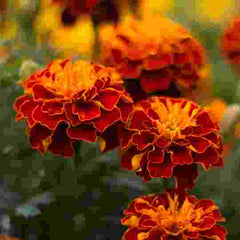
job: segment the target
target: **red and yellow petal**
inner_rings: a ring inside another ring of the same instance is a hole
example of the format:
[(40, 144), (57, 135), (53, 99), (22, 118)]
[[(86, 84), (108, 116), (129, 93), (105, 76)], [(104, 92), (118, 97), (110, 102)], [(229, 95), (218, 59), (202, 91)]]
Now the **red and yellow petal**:
[(49, 129), (54, 130), (56, 129), (59, 124), (60, 123), (67, 120), (66, 119), (65, 114), (57, 115), (53, 115), (51, 116), (46, 113), (42, 111), (40, 106), (37, 106), (34, 111), (33, 114), (33, 119), (37, 122), (39, 122), (44, 125), (48, 127)]
[(141, 151), (148, 147), (148, 146), (152, 145), (152, 144), (154, 140), (154, 135), (153, 135), (148, 131), (144, 131), (144, 130), (139, 133), (135, 133), (132, 137), (133, 143), (137, 145), (135, 146)]
[(116, 122), (119, 121), (121, 116), (120, 113), (119, 109), (116, 106), (112, 111), (108, 111), (102, 110), (99, 118), (94, 119), (94, 125), (97, 130), (102, 133), (104, 131), (110, 126)]
[(102, 106), (105, 110), (110, 111), (115, 107), (118, 102), (120, 98), (120, 93), (117, 91), (113, 89), (106, 89), (99, 93), (99, 94), (95, 100), (100, 101), (100, 102)]
[(93, 102), (86, 102), (82, 103), (77, 103), (72, 105), (72, 113), (79, 116), (80, 121), (84, 121), (91, 120), (97, 118), (101, 115), (101, 111), (99, 106), (98, 106)]

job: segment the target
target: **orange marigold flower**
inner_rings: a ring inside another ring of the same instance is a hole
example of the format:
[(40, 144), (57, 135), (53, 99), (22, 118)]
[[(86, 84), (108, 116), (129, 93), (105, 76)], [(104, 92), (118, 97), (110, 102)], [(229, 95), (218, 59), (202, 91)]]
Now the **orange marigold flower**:
[(94, 7), (98, 4), (100, 0), (51, 0), (52, 3), (55, 3), (62, 7), (65, 7), (71, 9), (71, 13), (74, 14), (78, 14), (87, 13), (87, 14), (91, 13)]
[(52, 153), (68, 157), (74, 155), (73, 144), (76, 140), (83, 140), (89, 142), (96, 142), (97, 136), (103, 134), (106, 129), (116, 122), (126, 120), (131, 109), (131, 99), (126, 93), (122, 86), (122, 81), (118, 74), (113, 69), (80, 60), (74, 63), (68, 60), (57, 60), (52, 62), (44, 69), (30, 76), (23, 84), (25, 94), (19, 97), (15, 102), (15, 110), (18, 112), (15, 120), (27, 120), (28, 133), (30, 142), (33, 148), (39, 150), (42, 154), (48, 150)]
[(229, 63), (237, 65), (240, 64), (240, 17), (236, 17), (232, 23), (231, 21), (230, 27), (226, 29), (225, 30), (222, 37), (221, 38), (220, 46), (223, 56), (226, 57)]
[(124, 234), (122, 240), (168, 240), (178, 240), (182, 239), (186, 240), (199, 239), (213, 239), (224, 240), (226, 239), (227, 231), (225, 227), (217, 224), (217, 223), (226, 221), (221, 215), (218, 206), (210, 199), (198, 199), (194, 196), (184, 192), (180, 192), (177, 190), (173, 189), (171, 190), (165, 190), (163, 194), (141, 196), (132, 201), (128, 207), (124, 212), (125, 217), (121, 221), (122, 225), (128, 226), (129, 228)]
[(169, 178), (173, 175), (176, 179), (176, 183), (177, 187), (192, 188), (194, 185), (194, 180), (198, 175), (198, 162), (202, 165), (204, 169), (208, 170), (212, 166), (222, 166), (223, 162), (221, 157), (222, 151), (222, 141), (217, 123), (213, 122), (206, 111), (191, 101), (184, 99), (176, 99), (161, 97), (153, 97), (148, 100), (142, 100), (134, 109), (128, 121), (120, 131), (119, 135), (121, 146), (120, 154), (122, 167), (131, 170), (136, 171), (136, 174), (142, 176), (145, 181), (155, 177), (165, 178)]
[(223, 118), (224, 113), (225, 114), (227, 107), (227, 103), (223, 100), (219, 99), (215, 99), (205, 107), (205, 109), (209, 114), (212, 120), (216, 122), (220, 123)]
[(197, 86), (198, 81), (200, 77), (200, 71), (205, 62), (204, 49), (197, 40), (192, 37), (190, 33), (179, 24), (174, 23), (170, 20), (162, 17), (158, 18), (149, 18), (141, 20), (136, 20), (130, 17), (123, 21), (114, 27), (108, 26), (102, 26), (100, 33), (100, 40), (102, 47), (102, 57), (101, 62), (109, 66), (114, 66), (122, 75), (124, 79), (139, 79), (141, 87), (146, 93), (161, 92), (168, 90), (172, 83), (177, 83), (178, 87), (185, 89), (191, 89)]

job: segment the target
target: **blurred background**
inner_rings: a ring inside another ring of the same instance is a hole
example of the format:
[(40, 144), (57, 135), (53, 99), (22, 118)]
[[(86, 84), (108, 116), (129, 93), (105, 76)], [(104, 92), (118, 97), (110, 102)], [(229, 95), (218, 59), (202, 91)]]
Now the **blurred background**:
[(223, 31), (234, 17), (240, 13), (238, 0), (222, 0), (218, 1), (196, 0), (131, 0), (105, 0), (98, 7), (98, 11), (91, 16), (85, 15), (70, 19), (61, 7), (49, 5), (49, 0), (0, 0), (0, 183), (0, 234), (7, 234), (17, 238), (34, 240), (38, 239), (71, 239), (104, 240), (120, 239), (125, 229), (120, 223), (122, 212), (131, 200), (142, 194), (163, 192), (164, 187), (173, 187), (173, 180), (152, 179), (149, 183), (145, 183), (132, 172), (121, 170), (120, 161), (116, 150), (101, 155), (98, 144), (82, 143), (80, 151), (74, 158), (66, 159), (48, 154), (42, 156), (36, 151), (30, 148), (25, 131), (25, 122), (14, 122), (15, 113), (13, 107), (14, 100), (23, 93), (22, 88), (16, 84), (20, 79), (24, 79), (37, 69), (42, 67), (52, 59), (70, 57), (84, 59), (94, 59), (95, 54), (99, 54), (96, 43), (98, 28), (100, 24), (112, 24), (130, 12), (137, 15), (158, 14), (163, 14), (182, 24), (191, 32), (194, 37), (206, 47), (211, 68), (211, 77), (213, 84), (210, 95), (210, 99), (198, 99), (199, 102), (207, 102), (215, 98), (225, 104), (226, 108), (223, 113), (224, 123), (233, 123), (224, 133), (224, 153), (225, 167), (220, 169), (213, 169), (208, 172), (200, 169), (199, 177), (196, 182), (196, 188), (189, 192), (200, 198), (212, 198), (217, 203), (226, 219), (225, 225), (229, 233), (226, 239), (239, 240), (240, 229), (238, 220), (240, 217), (240, 139), (235, 130), (238, 125), (240, 108), (240, 89), (239, 74), (226, 61), (221, 55), (219, 48), (219, 39)]

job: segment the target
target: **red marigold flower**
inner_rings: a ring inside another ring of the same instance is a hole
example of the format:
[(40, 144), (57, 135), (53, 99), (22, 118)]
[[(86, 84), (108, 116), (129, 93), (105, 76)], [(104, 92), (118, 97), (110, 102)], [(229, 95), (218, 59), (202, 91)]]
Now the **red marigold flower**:
[(198, 199), (194, 196), (184, 192), (180, 192), (174, 189), (172, 190), (165, 190), (163, 194), (142, 196), (133, 200), (124, 212), (125, 217), (121, 221), (122, 225), (128, 226), (129, 228), (124, 234), (122, 240), (155, 240), (159, 239), (164, 240), (178, 240), (182, 239), (186, 240), (199, 239), (205, 240), (210, 239), (226, 240), (227, 231), (225, 227), (217, 224), (217, 223), (226, 221), (220, 214), (218, 206), (210, 199)]
[(176, 99), (161, 97), (153, 97), (148, 100), (142, 100), (135, 107), (128, 121), (120, 131), (119, 135), (121, 147), (120, 153), (122, 167), (131, 170), (136, 171), (136, 174), (142, 176), (145, 181), (155, 177), (165, 178), (169, 178), (173, 175), (176, 179), (177, 187), (192, 188), (194, 185), (194, 180), (198, 175), (198, 162), (202, 165), (204, 169), (208, 169), (212, 166), (223, 166), (222, 156), (222, 143), (220, 134), (220, 130), (217, 123), (213, 122), (206, 111), (191, 101), (184, 99)]
[(139, 79), (142, 88), (146, 93), (150, 93), (168, 90), (173, 82), (183, 89), (191, 89), (197, 86), (200, 78), (202, 67), (205, 64), (204, 49), (197, 40), (192, 37), (190, 33), (179, 24), (174, 23), (169, 19), (162, 18), (158, 19), (153, 19), (135, 20), (132, 18), (128, 18), (114, 27), (106, 26), (102, 26), (100, 33), (100, 41), (102, 45), (102, 57), (101, 62), (109, 66), (114, 66), (120, 72), (124, 79)]
[(72, 64), (68, 58), (67, 60), (57, 60), (52, 62), (44, 69), (33, 74), (23, 83), (25, 94), (19, 97), (15, 102), (15, 110), (18, 112), (15, 120), (27, 120), (28, 133), (30, 142), (33, 148), (39, 150), (42, 154), (48, 150), (52, 153), (68, 157), (74, 155), (73, 144), (76, 140), (83, 140), (89, 142), (96, 142), (97, 136), (101, 136), (105, 130), (118, 121), (126, 121), (131, 109), (131, 99), (123, 88), (121, 78), (113, 69), (80, 60)]
[(99, 3), (99, 0), (51, 0), (52, 3), (55, 3), (61, 6), (62, 7), (71, 9), (71, 12), (73, 15), (78, 14), (84, 14), (82, 13), (90, 14), (95, 6)]
[(229, 62), (229, 63), (237, 65), (240, 64), (240, 17), (236, 17), (232, 23), (231, 21), (230, 27), (226, 29), (225, 30), (222, 37), (221, 38), (220, 46), (223, 56), (226, 57)]

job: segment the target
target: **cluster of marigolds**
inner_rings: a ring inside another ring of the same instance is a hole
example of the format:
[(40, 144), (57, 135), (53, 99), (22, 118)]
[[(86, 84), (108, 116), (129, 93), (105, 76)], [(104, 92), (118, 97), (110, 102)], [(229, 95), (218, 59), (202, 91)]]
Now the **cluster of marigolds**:
[[(188, 99), (186, 93), (197, 88), (204, 77), (204, 71), (207, 66), (205, 50), (197, 40), (179, 24), (174, 23), (170, 20), (162, 17), (158, 19), (158, 24), (152, 28), (147, 19), (136, 19), (130, 17), (111, 27), (104, 28), (100, 34), (101, 56), (98, 63), (79, 60), (74, 62), (69, 59), (52, 61), (43, 69), (36, 72), (20, 83), (24, 89), (24, 94), (15, 101), (16, 121), (25, 120), (30, 143), (32, 148), (36, 149), (43, 154), (49, 151), (53, 154), (69, 157), (73, 156), (76, 142), (80, 141), (93, 142), (100, 141), (101, 151), (105, 152), (118, 147), (121, 158), (121, 167), (133, 171), (145, 181), (155, 178), (175, 178), (175, 189), (165, 189), (164, 194), (154, 194), (140, 197), (132, 201), (124, 213), (121, 223), (129, 227), (123, 236), (122, 240), (205, 240), (210, 239), (225, 240), (227, 233), (225, 227), (218, 224), (226, 220), (220, 214), (218, 206), (211, 199), (198, 199), (184, 190), (194, 188), (194, 181), (198, 176), (199, 164), (207, 171), (212, 167), (223, 167), (222, 152), (222, 140), (218, 123), (213, 120), (207, 110)], [(222, 46), (224, 54), (232, 61), (237, 64), (240, 58), (240, 48), (236, 49), (236, 41), (240, 42), (238, 31), (234, 30), (235, 34), (231, 34), (232, 29), (237, 27), (240, 32), (239, 21), (226, 31)], [(89, 12), (98, 1), (89, 1), (84, 10)], [(56, 3), (66, 4), (71, 1), (56, 1)], [(79, 5), (79, 11), (84, 9)]]

